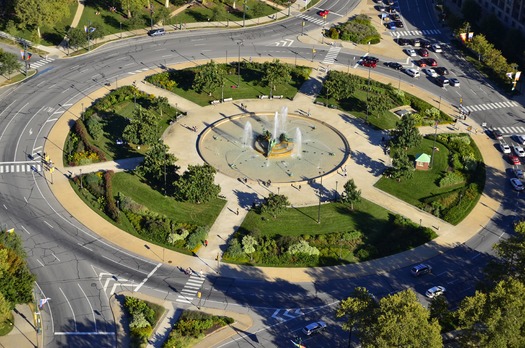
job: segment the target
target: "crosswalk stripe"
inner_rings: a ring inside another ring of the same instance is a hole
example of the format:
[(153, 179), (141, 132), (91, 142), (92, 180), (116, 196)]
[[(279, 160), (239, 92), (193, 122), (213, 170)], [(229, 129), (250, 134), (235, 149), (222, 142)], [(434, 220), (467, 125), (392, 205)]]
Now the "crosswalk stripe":
[(482, 110), (486, 110), (489, 108), (485, 105), (487, 104), (480, 104), (479, 106)]
[(11, 165), (11, 172), (15, 172), (15, 165)]
[(176, 299), (176, 302), (191, 304), (191, 302), (184, 299)]
[(496, 102), (493, 104), (496, 104), (499, 108), (503, 108), (504, 106), (505, 105), (500, 102)]
[(4, 171), (4, 167), (2, 166), (0, 166), (0, 173), (3, 173)]

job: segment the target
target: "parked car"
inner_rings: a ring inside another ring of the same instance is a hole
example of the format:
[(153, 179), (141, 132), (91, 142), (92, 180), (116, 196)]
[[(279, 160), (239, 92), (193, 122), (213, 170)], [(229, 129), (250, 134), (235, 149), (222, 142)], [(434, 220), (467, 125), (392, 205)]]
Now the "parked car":
[(516, 191), (520, 191), (524, 190), (525, 187), (524, 187), (522, 182), (519, 179), (515, 178), (510, 178), (510, 182), (514, 190), (515, 189)]
[(378, 65), (377, 64), (375, 61), (367, 60), (363, 60), (361, 63), (362, 66), (374, 68)]
[(318, 12), (318, 15), (322, 17), (326, 17), (329, 13), (329, 10), (322, 10)]
[(499, 129), (493, 129), (492, 132), (495, 139), (499, 140), (503, 139), (503, 135)]
[(500, 143), (500, 147), (502, 152), (505, 154), (509, 154), (511, 153), (511, 149), (509, 145), (505, 143)]
[(386, 24), (386, 27), (391, 30), (395, 30), (396, 28), (396, 23), (394, 22), (390, 22)]
[(519, 144), (524, 145), (525, 145), (525, 135), (516, 135), (516, 140)]
[(440, 45), (438, 44), (433, 44), (432, 43), (431, 48), (434, 52), (438, 53), (442, 52), (442, 49)]
[(513, 145), (513, 149), (515, 153), (518, 157), (525, 157), (525, 151), (522, 146), (518, 145)]
[(405, 69), (404, 72), (408, 75), (415, 78), (416, 77), (420, 77), (420, 72), (418, 70), (410, 68), (411, 69)]
[(411, 271), (412, 275), (417, 277), (422, 275), (431, 273), (432, 272), (432, 268), (430, 265), (426, 264), (419, 264), (411, 268)]
[(434, 67), (438, 65), (436, 60), (432, 58), (425, 58), (426, 63), (428, 66), (432, 66)]
[(391, 21), (392, 20), (397, 21), (401, 19), (399, 18), (401, 18), (399, 14), (395, 13), (394, 14), (390, 14)]
[(404, 25), (402, 21), (400, 20), (395, 20), (394, 22), (396, 26), (396, 27), (400, 28), (404, 28)]
[(379, 58), (372, 56), (364, 56), (360, 58), (363, 60), (370, 61), (372, 61), (376, 63), (379, 61)]
[(446, 289), (442, 286), (435, 286), (427, 290), (426, 295), (427, 297), (432, 299), (445, 293)]
[(455, 87), (459, 87), (460, 85), (460, 81), (456, 78), (451, 78), (450, 81), (450, 85)]
[(431, 47), (431, 43), (427, 40), (423, 40), (423, 38), (420, 42), (420, 46), (425, 48), (429, 48)]
[(447, 69), (444, 67), (437, 67), (433, 69), (440, 75), (448, 75), (449, 73), (448, 69)]
[(324, 330), (327, 326), (327, 324), (323, 321), (316, 321), (318, 322), (314, 322), (307, 325), (302, 329), (302, 332), (308, 336), (312, 335), (313, 334), (318, 333)]
[(421, 59), (416, 62), (418, 66), (422, 68), (427, 66), (427, 62), (426, 59)]
[(385, 62), (384, 64), (387, 66), (396, 70), (400, 70), (404, 67), (399, 63), (395, 62)]
[(511, 164), (516, 165), (521, 165), (521, 163), (519, 157), (515, 155), (511, 154), (509, 154), (508, 157)]
[(518, 168), (514, 168), (513, 171), (516, 177), (517, 178), (521, 181), (525, 180), (525, 175), (523, 171), (524, 170), (522, 170)]
[(419, 55), (422, 57), (428, 57), (429, 53), (427, 49), (423, 48), (419, 49)]
[(441, 87), (444, 87), (449, 85), (449, 79), (444, 76), (437, 76), (435, 79), (436, 83)]
[(415, 57), (417, 55), (415, 50), (413, 49), (405, 49), (404, 51), (407, 55), (411, 57)]
[(413, 38), (415, 39), (411, 39), (411, 45), (415, 47), (420, 47), (421, 45), (421, 39), (417, 38)]
[(148, 35), (151, 36), (161, 36), (166, 34), (165, 29), (163, 28), (159, 28), (157, 29), (153, 29), (148, 31)]
[(421, 70), (424, 72), (422, 73), (426, 73), (425, 74), (431, 77), (435, 77), (439, 76), (434, 70), (434, 69), (429, 68), (425, 68)]
[(409, 39), (401, 38), (397, 38), (393, 40), (398, 44), (398, 45), (403, 46), (409, 45), (411, 41)]

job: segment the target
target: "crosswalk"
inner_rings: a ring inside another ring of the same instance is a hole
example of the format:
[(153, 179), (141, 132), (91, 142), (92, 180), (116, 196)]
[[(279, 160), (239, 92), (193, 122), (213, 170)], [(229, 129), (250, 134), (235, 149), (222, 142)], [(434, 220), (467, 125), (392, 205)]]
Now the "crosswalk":
[(466, 105), (462, 106), (462, 108), (467, 110), (468, 111), (482, 111), (496, 109), (512, 107), (516, 107), (521, 105), (514, 101), (506, 101), (504, 102), (497, 102), (481, 104), (473, 105)]
[(296, 16), (299, 18), (301, 18), (306, 21), (313, 23), (317, 25), (322, 26), (326, 24), (326, 21), (320, 17), (314, 17), (306, 15), (301, 13)]
[(38, 68), (43, 66), (54, 61), (54, 59), (45, 57), (47, 58), (41, 59), (33, 63), (30, 63), (30, 67), (33, 68)]
[(205, 278), (192, 273), (186, 283), (180, 294), (176, 300), (176, 302), (190, 304), (193, 299), (194, 299), (205, 280)]
[(41, 164), (26, 162), (22, 163), (0, 163), (0, 174), (14, 173), (33, 172), (31, 171), (41, 172), (42, 170)]
[(441, 30), (435, 29), (431, 29), (433, 30), (400, 30), (392, 31), (391, 30), (390, 35), (394, 37), (409, 36), (418, 36), (422, 35), (426, 36), (433, 35), (437, 35), (441, 34)]
[(504, 135), (516, 135), (525, 134), (525, 127), (493, 127), (490, 129), (494, 130), (498, 130)]
[(322, 62), (324, 64), (334, 64), (335, 60), (337, 57), (341, 49), (341, 47), (332, 46), (327, 53), (327, 54)]

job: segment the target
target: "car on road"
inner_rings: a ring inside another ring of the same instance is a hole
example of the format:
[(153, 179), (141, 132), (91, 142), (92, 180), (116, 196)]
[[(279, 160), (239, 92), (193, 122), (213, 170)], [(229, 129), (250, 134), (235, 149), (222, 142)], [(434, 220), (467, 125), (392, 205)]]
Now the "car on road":
[(516, 191), (520, 191), (524, 190), (525, 187), (524, 187), (522, 182), (517, 178), (510, 178), (510, 182), (512, 186)]
[(525, 180), (525, 175), (522, 169), (516, 168), (514, 168), (513, 171), (516, 177), (517, 178), (521, 181)]
[(402, 21), (398, 20), (394, 21), (394, 22), (396, 26), (396, 27), (400, 28), (404, 28), (404, 25)]
[(392, 14), (390, 14), (391, 21), (392, 20), (397, 21), (401, 19), (400, 15), (396, 13)]
[(432, 58), (426, 58), (423, 60), (425, 60), (427, 65), (429, 66), (433, 66), (434, 67), (438, 65), (436, 60)]
[(361, 65), (367, 67), (376, 68), (377, 64), (375, 61), (367, 60), (363, 60), (361, 63)]
[(413, 49), (404, 49), (404, 51), (407, 55), (411, 57), (415, 57), (417, 55), (415, 50)]
[(318, 322), (314, 322), (307, 325), (302, 329), (302, 332), (308, 336), (312, 335), (313, 334), (318, 333), (324, 330), (327, 326), (327, 324), (323, 321), (316, 321)]
[(440, 45), (438, 44), (433, 44), (432, 43), (431, 48), (434, 52), (438, 53), (442, 52), (442, 49)]
[(404, 69), (403, 71), (408, 75), (415, 78), (416, 77), (420, 77), (420, 73), (419, 71), (415, 69), (410, 68), (408, 69)]
[(440, 75), (435, 78), (435, 82), (441, 87), (445, 87), (449, 85), (449, 79), (444, 76)]
[(420, 47), (421, 45), (421, 39), (417, 38), (413, 38), (415, 39), (411, 39), (411, 45), (415, 47)]
[(522, 145), (525, 145), (525, 135), (516, 135), (516, 137), (515, 137), (517, 142)]
[(318, 11), (318, 15), (322, 17), (325, 17), (329, 14), (329, 10), (320, 10), (322, 11)]
[(395, 62), (385, 62), (384, 64), (389, 67), (396, 70), (400, 70), (404, 67), (399, 63)]
[(401, 46), (405, 46), (410, 45), (411, 41), (409, 39), (401, 38), (397, 38), (393, 40), (397, 43), (397, 44)]
[(433, 69), (440, 75), (448, 75), (449, 73), (448, 69), (447, 69), (444, 67), (437, 67)]
[(437, 77), (439, 76), (434, 69), (430, 68), (425, 68), (421, 70), (424, 72), (422, 73), (424, 73), (430, 77)]
[(503, 135), (499, 129), (494, 129), (493, 128), (492, 133), (495, 139), (499, 140), (503, 139)]
[(431, 43), (427, 40), (423, 39), (421, 39), (420, 43), (421, 47), (428, 48), (430, 48), (431, 47)]
[(516, 165), (521, 165), (521, 163), (519, 157), (515, 155), (511, 154), (510, 155), (509, 153), (508, 158), (511, 164)]
[(396, 23), (394, 22), (390, 22), (386, 24), (386, 27), (391, 30), (395, 30), (396, 28)]
[(432, 268), (430, 265), (426, 264), (419, 264), (411, 268), (411, 272), (413, 276), (417, 277), (422, 275), (431, 273), (432, 272)]
[(166, 34), (165, 29), (163, 28), (159, 28), (157, 29), (153, 29), (148, 31), (148, 35), (151, 36), (161, 36)]
[(448, 81), (450, 81), (450, 85), (455, 87), (459, 87), (460, 85), (460, 81), (456, 78), (452, 78)]
[(422, 68), (427, 66), (427, 62), (426, 59), (421, 59), (417, 61), (416, 60), (417, 65)]
[(518, 145), (513, 145), (513, 149), (515, 153), (518, 157), (525, 157), (525, 151), (522, 146)]
[(429, 56), (429, 52), (426, 48), (423, 48), (419, 49), (419, 55), (422, 57), (427, 57)]
[(368, 61), (372, 61), (376, 63), (379, 61), (379, 58), (372, 56), (362, 56), (361, 59), (364, 60)]
[(393, 6), (394, 4), (394, 0), (384, 0), (384, 3), (389, 6)]
[(445, 293), (446, 289), (442, 286), (435, 286), (427, 290), (426, 295), (427, 297), (432, 299)]
[(502, 152), (505, 154), (509, 154), (511, 153), (511, 149), (509, 145), (505, 143), (500, 143), (500, 147)]

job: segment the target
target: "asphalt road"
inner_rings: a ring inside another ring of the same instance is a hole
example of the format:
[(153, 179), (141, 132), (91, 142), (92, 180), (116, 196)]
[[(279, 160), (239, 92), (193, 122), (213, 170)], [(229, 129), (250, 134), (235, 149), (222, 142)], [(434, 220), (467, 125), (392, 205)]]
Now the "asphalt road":
[[(115, 323), (108, 305), (108, 297), (120, 289), (144, 292), (176, 301), (189, 278), (177, 269), (132, 255), (102, 240), (75, 221), (52, 196), (49, 186), (38, 170), (0, 174), (1, 221), (5, 226), (14, 227), (24, 240), (31, 269), (38, 277), (38, 296), (51, 299), (43, 309), (44, 335), (48, 347), (103, 347), (115, 345)], [(357, 1), (334, 1), (321, 4), (303, 15), (256, 28), (219, 31), (215, 30), (183, 31), (156, 38), (140, 37), (112, 43), (82, 57), (50, 62), (40, 67), (37, 76), (20, 84), (0, 90), (0, 166), (38, 166), (45, 137), (58, 117), (67, 112), (67, 107), (92, 91), (141, 69), (161, 71), (165, 65), (226, 57), (233, 62), (239, 57), (292, 58), (325, 62), (331, 46), (318, 44), (314, 55), (311, 46), (303, 44), (296, 39), (303, 31), (321, 30), (324, 23), (316, 13), (320, 9), (330, 9), (327, 21), (336, 21), (356, 5)], [(512, 216), (522, 211), (521, 198), (515, 199), (509, 187), (504, 187), (509, 196), (493, 222), (469, 242), (429, 261), (435, 271), (433, 275), (415, 279), (404, 269), (364, 277), (309, 284), (293, 284), (284, 280), (276, 283), (253, 282), (219, 277), (208, 277), (203, 284), (204, 297), (199, 305), (225, 307), (235, 309), (250, 308), (261, 320), (253, 330), (262, 329), (257, 335), (248, 334), (249, 339), (235, 342), (240, 345), (288, 346), (288, 341), (308, 321), (322, 319), (333, 322), (332, 308), (327, 306), (346, 296), (356, 286), (366, 286), (378, 297), (410, 287), (414, 289), (424, 302), (424, 291), (435, 284), (447, 287), (447, 298), (455, 305), (466, 295), (473, 293), (476, 283), (481, 277), (481, 268), (490, 257), (491, 245), (511, 230)], [(445, 53), (431, 55), (461, 81), (461, 87), (441, 88), (422, 75), (418, 80), (381, 65), (376, 68), (376, 72), (398, 78), (401, 84), (411, 83), (454, 103), (461, 98), (464, 106), (476, 106), (509, 101), (470, 67), (458, 53), (446, 46)], [(398, 2), (407, 30), (437, 30), (441, 28), (429, 1), (405, 1)], [(475, 111), (472, 115), (477, 121), (503, 127), (523, 123), (523, 105)], [(325, 334), (310, 339), (316, 345), (344, 345), (344, 334), (332, 324)], [(334, 59), (349, 68), (366, 69), (355, 65), (362, 53), (343, 49)], [(447, 34), (441, 33), (428, 38), (444, 43), (448, 40)], [(293, 40), (292, 46), (275, 46), (285, 39)], [(384, 62), (389, 57), (379, 57)]]

